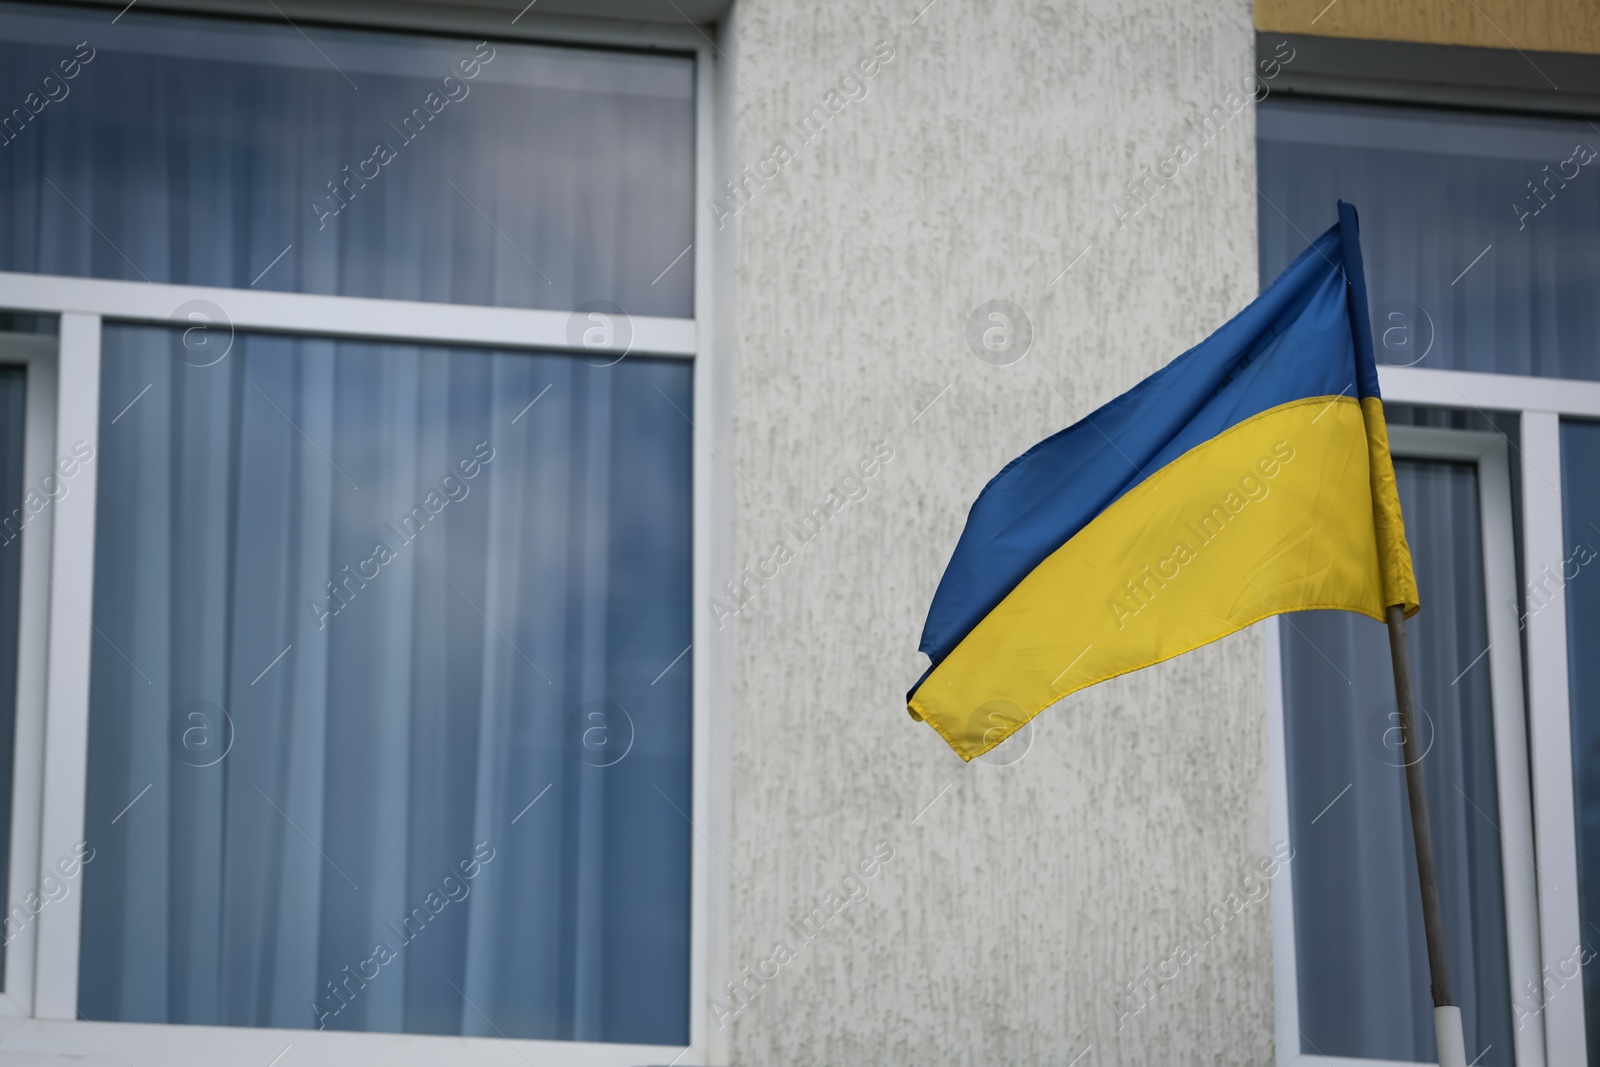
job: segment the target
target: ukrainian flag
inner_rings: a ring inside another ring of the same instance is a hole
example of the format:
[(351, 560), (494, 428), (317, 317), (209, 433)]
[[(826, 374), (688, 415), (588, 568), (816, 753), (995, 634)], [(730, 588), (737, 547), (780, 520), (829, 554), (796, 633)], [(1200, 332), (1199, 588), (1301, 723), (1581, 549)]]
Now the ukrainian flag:
[(1387, 439), (1369, 323), (1355, 210), (1340, 202), (1339, 223), (1320, 236), (1259, 298), (1209, 338), (1124, 394), (1010, 462), (980, 493), (931, 605), (920, 646), (933, 663), (907, 697), (912, 718), (928, 722), (966, 761), (985, 753), (1050, 705), (1072, 692), (1180, 655), (1278, 613), (1315, 609), (1345, 609), (1383, 621), (1387, 605), (1401, 605), (1408, 618), (1419, 606)]

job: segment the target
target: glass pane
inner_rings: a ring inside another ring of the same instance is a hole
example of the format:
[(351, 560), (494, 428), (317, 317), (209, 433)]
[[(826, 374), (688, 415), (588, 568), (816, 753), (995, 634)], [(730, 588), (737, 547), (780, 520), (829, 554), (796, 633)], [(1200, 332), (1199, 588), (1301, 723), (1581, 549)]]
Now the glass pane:
[(56, 335), (59, 330), (59, 317), (55, 315), (41, 315), (0, 309), (0, 332), (9, 333)]
[(98, 855), (85, 872), (79, 1006), (89, 1019), (686, 1044), (688, 1037), (691, 733), (691, 365), (632, 358), (601, 368), (574, 357), (243, 336), (201, 358), (163, 328), (105, 329), (87, 817)]
[[(1316, 612), (1285, 616), (1282, 632), (1300, 1022), (1306, 1054), (1436, 1063), (1428, 971), (1386, 627), (1350, 613)], [(1463, 1010), (1469, 1056), (1483, 1067), (1512, 1064), (1511, 1009), (1504, 916), (1486, 615), (1476, 469), (1468, 465), (1398, 460), (1395, 465), (1423, 608), (1407, 625), (1421, 719), (1429, 800), (1454, 997)]]
[(1595, 129), (1583, 121), (1466, 114), (1454, 112), (1272, 99), (1258, 108), (1260, 266), (1265, 285), (1303, 249), (1307, 240), (1334, 222), (1340, 197), (1358, 206), (1378, 359), (1396, 365), (1600, 380), (1600, 246), (1591, 238), (1600, 228), (1600, 188)]
[[(0, 516), (0, 888), (9, 885), (15, 731), (15, 702), (17, 681), (22, 528), (49, 503), (51, 488), (59, 484), (56, 478), (33, 486), (25, 485), (23, 468), (25, 427), (26, 369), (16, 365), (0, 365), (0, 501), (6, 501), (4, 516)], [(4, 976), (5, 946), (37, 916), (38, 899), (31, 904), (26, 900), (11, 902), (0, 939), (0, 976)]]
[[(1524, 565), (1523, 558), (1522, 464), (1517, 461), (1516, 442), (1521, 441), (1521, 414), (1517, 412), (1457, 409), (1401, 404), (1386, 401), (1383, 405), (1387, 427), (1411, 426), (1493, 433), (1503, 438), (1513, 450), (1513, 461), (1507, 464), (1510, 499), (1509, 513), (1511, 522), (1514, 571), (1519, 591), (1515, 607), (1519, 617), (1527, 610), (1522, 593)], [(1525, 627), (1521, 631), (1522, 663), (1528, 662)]]
[[(1563, 419), (1561, 430), (1563, 499), (1566, 554), (1559, 566), (1553, 563), (1528, 579), (1528, 611), (1539, 610), (1558, 590), (1565, 590), (1568, 633), (1569, 685), (1581, 926), (1585, 948), (1600, 943), (1594, 929), (1600, 924), (1600, 661), (1594, 652), (1600, 645), (1600, 582), (1594, 565), (1600, 550), (1600, 487), (1594, 472), (1600, 469), (1600, 423)], [(1593, 967), (1584, 967), (1584, 989), (1590, 1064), (1600, 1064), (1600, 980)], [(1565, 961), (1561, 974), (1568, 977), (1574, 964)]]
[(633, 315), (692, 316), (693, 252), (666, 270), (693, 240), (693, 58), (339, 30), (281, 21), (237, 22), (126, 11), (110, 32), (103, 11), (0, 3), (0, 98), (11, 111), (0, 120), (0, 270), (564, 310), (606, 300)]

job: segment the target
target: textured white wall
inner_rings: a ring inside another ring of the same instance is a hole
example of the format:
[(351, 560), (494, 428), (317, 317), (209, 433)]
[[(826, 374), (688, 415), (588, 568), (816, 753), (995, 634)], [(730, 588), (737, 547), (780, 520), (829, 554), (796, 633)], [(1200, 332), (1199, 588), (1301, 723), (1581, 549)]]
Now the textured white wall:
[[(734, 1064), (1060, 1064), (1121, 1064), (1268, 1064), (1272, 1055), (1270, 902), (1251, 903), (1138, 1014), (1118, 1022), (1117, 987), (1160, 959), (1268, 854), (1262, 641), (1255, 631), (1071, 698), (1041, 716), (1032, 750), (1015, 766), (963, 765), (931, 730), (906, 716), (903, 695), (926, 663), (914, 647), (930, 597), (976, 492), (1013, 455), (1130, 386), (1217, 327), (1255, 295), (1254, 120), (1248, 107), (1205, 145), (1187, 124), (1222, 104), (1254, 67), (1249, 0), (1002, 0), (994, 4), (916, 0), (739, 0), (725, 50), (734, 67), (736, 161), (755, 167), (849, 71), (887, 41), (895, 54), (838, 113), (736, 212), (734, 403), (737, 564), (756, 567), (782, 538), (796, 553), (738, 614), (732, 733), (731, 970), (778, 971), (726, 1024)], [(980, 362), (964, 340), (971, 310), (995, 297), (1015, 301), (1032, 317), (1032, 351), (1011, 367)], [(882, 441), (894, 455), (808, 545), (786, 533)], [(1117, 228), (1110, 200), (1183, 138), (1198, 151), (1146, 208)], [(809, 943), (788, 924), (815, 908), (880, 841), (895, 852)]]

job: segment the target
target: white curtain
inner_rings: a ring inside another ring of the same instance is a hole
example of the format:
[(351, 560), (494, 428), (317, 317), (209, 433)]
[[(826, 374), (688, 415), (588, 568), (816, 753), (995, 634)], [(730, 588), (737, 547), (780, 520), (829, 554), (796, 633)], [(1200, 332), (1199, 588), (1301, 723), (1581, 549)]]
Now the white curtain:
[[(0, 515), (0, 797), (12, 796), (21, 573), (22, 523), (31, 517), (25, 497), (31, 487), (35, 491), (34, 510), (47, 506), (39, 503), (53, 486), (59, 495), (61, 485), (54, 480), (43, 487), (27, 485), (22, 463), (26, 436), (26, 395), (27, 371), (20, 365), (0, 365), (0, 458), (0, 501), (7, 501), (4, 513)], [(0, 875), (9, 880), (10, 824), (8, 808), (0, 806), (6, 817), (0, 818)], [(12, 928), (0, 928), (0, 972)], [(26, 323), (0, 323), (0, 327), (30, 325)]]
[[(1600, 945), (1595, 929), (1600, 926), (1600, 658), (1594, 654), (1600, 643), (1600, 579), (1595, 576), (1600, 554), (1600, 482), (1594, 473), (1600, 469), (1600, 422), (1563, 420), (1561, 434), (1565, 545), (1570, 555), (1563, 562), (1564, 590), (1567, 606), (1570, 712), (1572, 723), (1574, 782), (1582, 928), (1588, 932), (1587, 947)], [(1591, 1064), (1600, 1061), (1600, 980), (1593, 965), (1584, 968), (1584, 991), (1587, 1017), (1590, 1021), (1589, 1046)]]
[(1258, 111), (1260, 265), (1263, 285), (1273, 279), (1314, 236), (1333, 222), (1338, 198), (1358, 207), (1378, 360), (1417, 367), (1587, 379), (1600, 379), (1600, 243), (1600, 151), (1600, 136), (1588, 122), (1272, 98)]
[[(42, 101), (0, 136), (0, 270), (404, 299), (569, 310), (593, 300), (608, 300), (632, 315), (692, 316), (693, 250), (662, 274), (693, 240), (694, 68), (690, 58), (481, 42), (307, 28), (316, 48), (286, 23), (242, 23), (126, 13), (113, 27), (98, 12), (0, 3), (0, 94), (7, 107)], [(77, 63), (77, 75), (65, 80), (62, 61)]]
[[(225, 361), (201, 369), (173, 359), (174, 331), (108, 327), (104, 363), (87, 827), (97, 855), (85, 870), (80, 1006), (90, 1018), (678, 1043), (686, 1033), (689, 824), (690, 754), (690, 673), (685, 662), (658, 677), (689, 643), (689, 432), (690, 370), (681, 362), (633, 360), (602, 369), (568, 358), (241, 336)], [(149, 392), (119, 418), (116, 409), (149, 385)]]

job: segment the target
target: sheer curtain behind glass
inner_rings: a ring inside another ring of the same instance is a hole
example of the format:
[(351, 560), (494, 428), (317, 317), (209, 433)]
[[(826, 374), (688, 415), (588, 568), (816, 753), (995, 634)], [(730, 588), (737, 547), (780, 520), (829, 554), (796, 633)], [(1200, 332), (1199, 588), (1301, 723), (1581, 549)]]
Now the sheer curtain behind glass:
[[(53, 486), (58, 494), (62, 491), (55, 471), (41, 472), (51, 478), (29, 492), (26, 476), (23, 466), (25, 438), (27, 370), (21, 365), (0, 365), (0, 501), (6, 502), (6, 513), (0, 516), (0, 886), (9, 885), (16, 708), (17, 662), (21, 576), (22, 525), (49, 504), (46, 496)], [(4, 973), (5, 951), (15, 933), (34, 919), (26, 901), (17, 901), (0, 929), (0, 976)]]
[[(1318, 612), (1286, 616), (1282, 635), (1300, 1019), (1305, 1054), (1436, 1063), (1428, 972), (1386, 630), (1381, 623), (1346, 613)], [(1512, 1020), (1504, 917), (1494, 744), (1486, 616), (1477, 478), (1473, 466), (1397, 460), (1396, 471), (1423, 607), (1407, 628), (1421, 711), (1425, 767), (1454, 998), (1463, 1009), (1469, 1056), (1483, 1067), (1512, 1064)]]
[[(1600, 486), (1594, 474), (1600, 467), (1600, 422), (1563, 420), (1561, 430), (1565, 557), (1531, 578), (1528, 611), (1541, 610), (1559, 588), (1565, 595), (1568, 633), (1569, 689), (1582, 928), (1586, 933), (1583, 946), (1591, 957), (1600, 940), (1594, 929), (1600, 925), (1600, 658), (1594, 653), (1600, 642)], [(1590, 1064), (1600, 1064), (1600, 975), (1592, 962), (1583, 972)]]
[(1600, 192), (1600, 136), (1587, 122), (1274, 99), (1258, 109), (1259, 233), (1263, 285), (1275, 277), (1314, 236), (1333, 222), (1340, 197), (1357, 205), (1379, 362), (1430, 368), (1589, 379), (1600, 378)]
[(692, 58), (340, 30), (278, 21), (236, 22), (125, 11), (113, 26), (100, 10), (0, 3), (0, 102), (20, 109), (0, 131), (0, 270), (401, 299), (568, 310), (605, 300), (634, 315), (692, 316), (693, 250), (664, 272), (693, 241), (694, 67)]
[(97, 856), (85, 869), (79, 1007), (91, 1019), (685, 1044), (688, 1026), (691, 674), (684, 652), (690, 641), (690, 424), (691, 366), (633, 358), (602, 368), (570, 356), (494, 353), (241, 335), (217, 364), (190, 366), (176, 331), (122, 326), (105, 330), (86, 830)]

